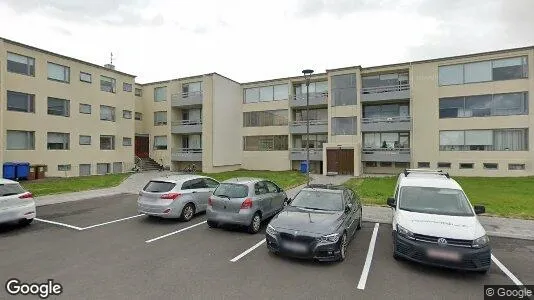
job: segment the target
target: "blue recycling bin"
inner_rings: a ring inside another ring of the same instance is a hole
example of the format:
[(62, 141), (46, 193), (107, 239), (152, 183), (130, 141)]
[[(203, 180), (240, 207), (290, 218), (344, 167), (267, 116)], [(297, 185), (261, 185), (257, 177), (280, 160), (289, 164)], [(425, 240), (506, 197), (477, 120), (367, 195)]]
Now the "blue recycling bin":
[(306, 161), (302, 161), (300, 165), (300, 169), (301, 173), (307, 173), (308, 167), (307, 163)]
[(27, 162), (20, 162), (16, 163), (16, 173), (15, 177), (18, 179), (23, 179), (28, 180), (30, 169), (30, 164)]
[(3, 178), (13, 180), (17, 179), (16, 178), (16, 164), (11, 162), (7, 162), (3, 164)]

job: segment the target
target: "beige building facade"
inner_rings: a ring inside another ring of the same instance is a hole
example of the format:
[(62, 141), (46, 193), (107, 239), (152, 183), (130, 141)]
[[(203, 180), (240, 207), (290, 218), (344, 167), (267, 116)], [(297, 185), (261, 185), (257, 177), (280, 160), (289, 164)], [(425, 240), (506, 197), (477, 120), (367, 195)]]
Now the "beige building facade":
[(303, 76), (244, 83), (239, 83), (215, 73), (143, 84), (135, 83), (135, 76), (100, 66), (0, 38), (0, 129), (3, 133), (1, 157), (2, 162), (22, 161), (48, 165), (47, 176), (74, 176), (129, 171), (139, 159), (150, 159), (174, 171), (182, 171), (192, 167), (205, 172), (219, 172), (238, 169), (267, 170), (300, 170), (307, 157), (306, 145), (309, 145), (310, 168), (313, 173), (358, 175), (377, 173), (397, 173), (406, 168), (422, 168), (441, 169), (454, 175), (469, 176), (534, 176), (534, 114), (531, 93), (534, 89), (534, 47), (512, 49), (454, 57), (365, 68), (358, 66), (330, 70), (312, 75), (308, 88)]

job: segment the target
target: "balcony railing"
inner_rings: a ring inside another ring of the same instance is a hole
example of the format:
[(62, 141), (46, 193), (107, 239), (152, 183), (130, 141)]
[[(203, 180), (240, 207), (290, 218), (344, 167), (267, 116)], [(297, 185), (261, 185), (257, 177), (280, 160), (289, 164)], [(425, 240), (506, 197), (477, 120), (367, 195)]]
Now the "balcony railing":
[(172, 126), (190, 125), (200, 125), (202, 124), (202, 120), (183, 120), (179, 121), (174, 121), (172, 122)]
[(171, 123), (172, 127), (171, 128), (171, 132), (175, 134), (184, 134), (197, 133), (201, 133), (202, 131), (202, 121), (200, 120), (182, 120), (180, 121), (174, 121)]
[(393, 117), (380, 117), (366, 118), (362, 118), (362, 123), (361, 130), (364, 132), (376, 132), (391, 131), (395, 132), (402, 131), (409, 131), (412, 129), (411, 116), (397, 116)]
[(195, 92), (179, 93), (171, 95), (171, 102), (173, 107), (178, 107), (185, 106), (183, 107), (192, 106), (198, 106), (202, 104), (203, 95), (203, 91), (197, 91)]
[[(304, 161), (307, 159), (307, 155), (306, 148), (291, 148), (290, 151), (290, 160), (297, 160)], [(323, 153), (322, 149), (312, 148), (309, 149), (310, 153), (310, 161), (322, 161), (323, 159)]]
[(389, 162), (410, 162), (410, 148), (362, 148), (362, 161), (368, 161)]
[[(320, 92), (316, 93), (309, 93), (309, 106), (325, 105), (327, 104), (328, 94), (328, 92)], [(291, 107), (295, 107), (306, 106), (306, 100), (307, 102), (306, 94), (297, 94), (299, 95), (294, 95), (291, 101), (290, 100), (290, 105)]]
[[(312, 133), (327, 133), (328, 131), (328, 120), (310, 120), (310, 125), (309, 132)], [(295, 134), (305, 134), (307, 131), (307, 121), (294, 121), (290, 123), (290, 133)]]
[(172, 152), (171, 156), (173, 161), (202, 161), (202, 149), (200, 148), (176, 148), (178, 149), (173, 149)]
[(380, 117), (366, 118), (362, 118), (362, 122), (363, 124), (370, 123), (380, 123), (387, 122), (385, 123), (405, 122), (410, 122), (411, 120), (411, 116), (396, 116), (392, 117)]
[(379, 101), (401, 99), (410, 99), (410, 84), (399, 84), (397, 85), (386, 86), (372, 87), (363, 87), (361, 91), (362, 95), (362, 102), (371, 101)]
[(405, 91), (406, 91), (410, 88), (409, 84), (400, 84), (398, 85), (383, 86), (375, 87), (363, 87), (362, 90), (362, 94), (384, 93), (386, 92)]
[[(328, 120), (309, 120), (310, 126), (315, 125), (328, 125)], [(305, 126), (307, 125), (307, 121), (305, 120), (301, 120), (299, 121), (293, 121), (292, 120), (291, 125), (296, 126)]]

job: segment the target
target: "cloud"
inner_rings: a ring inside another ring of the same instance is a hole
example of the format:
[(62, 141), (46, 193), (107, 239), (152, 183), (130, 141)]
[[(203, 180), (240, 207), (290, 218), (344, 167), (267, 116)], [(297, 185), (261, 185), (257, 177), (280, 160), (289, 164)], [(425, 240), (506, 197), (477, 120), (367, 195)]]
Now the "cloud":
[(333, 15), (340, 17), (357, 12), (362, 12), (381, 9), (384, 8), (394, 9), (398, 5), (399, 1), (389, 0), (297, 0), (297, 4), (296, 15), (303, 17), (313, 17), (324, 13)]

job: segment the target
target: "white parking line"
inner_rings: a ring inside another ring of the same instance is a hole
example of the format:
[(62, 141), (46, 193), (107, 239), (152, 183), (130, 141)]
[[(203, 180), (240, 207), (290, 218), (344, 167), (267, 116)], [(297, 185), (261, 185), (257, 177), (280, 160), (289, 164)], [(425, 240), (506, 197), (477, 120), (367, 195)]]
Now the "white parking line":
[(363, 270), (357, 288), (363, 290), (365, 287), (370, 268), (373, 255), (377, 236), (379, 225), (379, 223), (375, 223), (375, 225), (373, 233), (371, 239), (370, 244), (367, 255)]
[(231, 262), (235, 262), (237, 261), (255, 249), (261, 245), (266, 242), (266, 239), (264, 239), (259, 242), (242, 253), (230, 260)]
[(90, 226), (82, 228), (82, 230), (92, 229), (93, 228), (102, 226), (118, 222), (124, 221), (129, 219), (136, 218), (142, 216), (144, 216), (144, 214), (138, 214), (133, 216), (120, 219), (103, 223)]
[(492, 253), (491, 257), (492, 261), (511, 279), (517, 286), (523, 286), (523, 283), (506, 268)]
[(208, 221), (202, 221), (204, 222), (200, 222), (185, 228), (183, 228), (177, 231), (172, 232), (156, 238), (145, 241), (145, 243), (150, 243), (157, 240), (170, 236), (177, 234), (195, 227), (205, 223)]
[(38, 218), (34, 218), (34, 220), (45, 223), (47, 223), (61, 226), (73, 229), (80, 231), (84, 229), (76, 226), (75, 226), (63, 223), (52, 221), (42, 219)]

